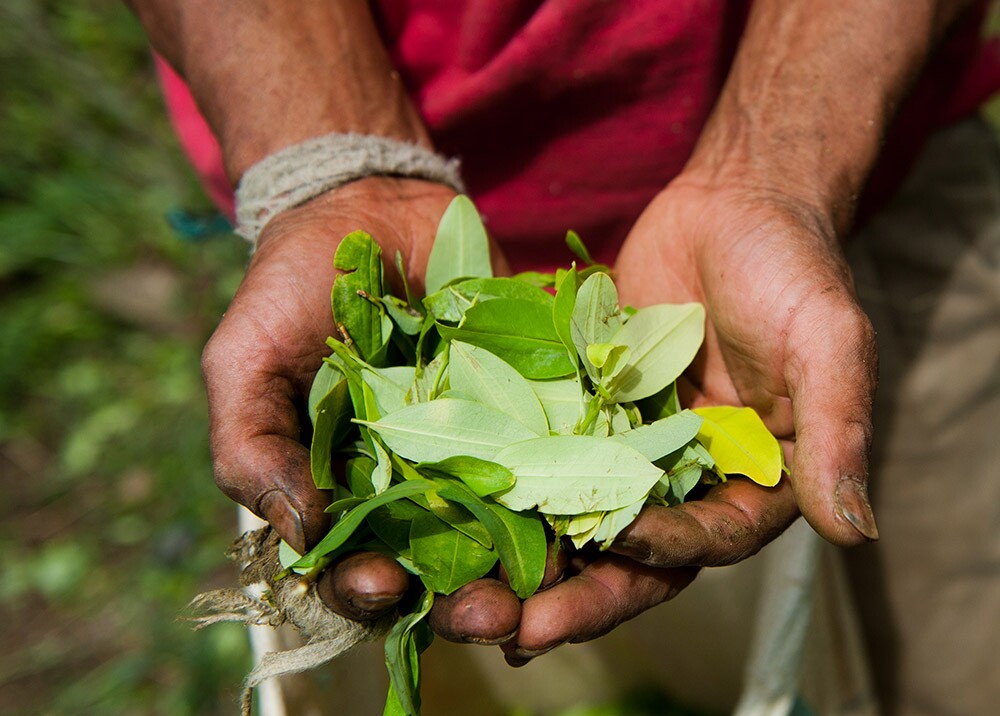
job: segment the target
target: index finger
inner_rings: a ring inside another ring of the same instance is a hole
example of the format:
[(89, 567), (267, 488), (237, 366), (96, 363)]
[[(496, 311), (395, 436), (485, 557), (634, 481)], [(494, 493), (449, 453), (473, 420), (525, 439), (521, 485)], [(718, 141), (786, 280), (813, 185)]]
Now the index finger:
[(209, 399), (210, 437), (216, 483), (224, 493), (270, 523), (284, 540), (297, 551), (304, 552), (323, 537), (330, 521), (324, 511), (330, 499), (328, 493), (316, 489), (311, 476), (309, 450), (301, 444), (298, 411), (294, 399), (296, 387), (290, 378), (277, 369), (270, 369), (267, 341), (252, 348), (257, 331), (243, 331), (240, 318), (222, 324), (206, 348), (203, 357), (203, 370)]
[(852, 299), (846, 296), (840, 305), (818, 306), (812, 310), (818, 315), (802, 315), (803, 324), (815, 326), (792, 348), (788, 362), (788, 388), (792, 401), (796, 438), (792, 472), (796, 498), (804, 516), (821, 536), (837, 544), (848, 546), (878, 539), (878, 532), (867, 491), (869, 454), (872, 437), (872, 407), (877, 375), (877, 360), (874, 331), (868, 319)]

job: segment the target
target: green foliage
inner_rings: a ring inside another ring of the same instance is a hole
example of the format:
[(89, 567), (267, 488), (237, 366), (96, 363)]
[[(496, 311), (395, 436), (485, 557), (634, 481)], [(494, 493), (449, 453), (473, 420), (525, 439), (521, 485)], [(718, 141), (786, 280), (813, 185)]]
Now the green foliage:
[(428, 260), (425, 282), (427, 293), (434, 293), (456, 278), (492, 278), (488, 239), (478, 212), (470, 199), (461, 195), (450, 204), (440, 222), (434, 244)]
[(0, 238), (0, 512), (0, 609), (4, 614), (0, 685), (7, 714), (161, 714), (165, 716), (221, 713), (231, 708), (249, 657), (243, 629), (233, 626), (198, 635), (177, 618), (192, 595), (213, 583), (233, 581), (233, 572), (220, 558), (234, 531), (235, 512), (213, 486), (207, 446), (207, 421), (198, 363), (200, 350), (238, 283), (246, 257), (245, 245), (234, 239), (192, 244), (180, 241), (163, 218), (173, 208), (202, 213), (210, 209), (179, 151), (165, 117), (146, 42), (136, 20), (118, 0), (10, 0), (0, 5)]
[(572, 373), (575, 367), (568, 357), (566, 349), (556, 331), (552, 318), (552, 309), (533, 302), (519, 299), (499, 298), (471, 306), (458, 328), (439, 326), (442, 336), (451, 341), (461, 341), (483, 348), (500, 357), (528, 379), (544, 379), (561, 377)]
[(489, 572), (497, 561), (497, 555), (493, 550), (482, 545), (428, 512), (423, 512), (412, 520), (409, 536), (409, 544), (413, 563), (425, 587), (431, 592), (448, 594)]
[(433, 636), (424, 619), (431, 609), (434, 599), (434, 592), (425, 592), (415, 610), (398, 621), (386, 637), (385, 648), (386, 663), (389, 668), (390, 684), (383, 716), (418, 716), (420, 709), (420, 669), (419, 656), (431, 643)]
[[(330, 463), (332, 452), (352, 456), (346, 478), (353, 496), (337, 500), (326, 511), (341, 515), (321, 542), (295, 562), (285, 549), (284, 566), (315, 573), (340, 554), (359, 545), (395, 556), (402, 566), (418, 576), (429, 593), (449, 594), (502, 564), (515, 595), (526, 599), (539, 588), (546, 564), (545, 520), (557, 538), (568, 537), (578, 550), (591, 541), (606, 549), (647, 503), (681, 503), (698, 482), (724, 479), (724, 471), (738, 471), (772, 485), (780, 478), (781, 464), (769, 465), (768, 454), (781, 449), (751, 408), (707, 408), (696, 414), (677, 405), (675, 381), (703, 343), (705, 313), (700, 304), (664, 305), (622, 312), (612, 277), (593, 266), (578, 274), (575, 266), (555, 273), (556, 295), (540, 301), (514, 297), (520, 290), (538, 293), (536, 285), (479, 275), (473, 290), (458, 289), (480, 259), (487, 259), (486, 234), (467, 198), (457, 197), (441, 219), (435, 250), (445, 243), (449, 252), (437, 254), (435, 293), (422, 302), (442, 341), (429, 365), (424, 330), (402, 365), (379, 369), (362, 359), (370, 351), (355, 343), (341, 326), (349, 322), (363, 335), (379, 321), (368, 298), (380, 290), (383, 269), (371, 237), (359, 231), (349, 235), (337, 253), (337, 267), (351, 271), (334, 279), (334, 311), (344, 342), (327, 339), (334, 354), (327, 360), (342, 372), (338, 402), (346, 408), (349, 397), (361, 441), (321, 435), (323, 409), (316, 411), (313, 462)], [(399, 625), (420, 616), (404, 615), (386, 643), (391, 684), (385, 713), (418, 716), (418, 651), (400, 646)], [(325, 371), (316, 377), (311, 395), (335, 394)], [(645, 423), (640, 409), (630, 401), (648, 398), (658, 418)], [(390, 329), (375, 336), (371, 346), (383, 345), (398, 317), (389, 314)], [(581, 241), (571, 233), (570, 244), (584, 260), (590, 260)], [(411, 298), (397, 302), (420, 312)], [(581, 359), (589, 380), (577, 367)], [(756, 449), (767, 453), (757, 462)]]
[(497, 497), (498, 501), (514, 511), (535, 508), (546, 514), (576, 514), (621, 508), (645, 497), (663, 473), (635, 450), (617, 441), (582, 435), (559, 435), (517, 442), (496, 454), (496, 461), (514, 472), (516, 482), (512, 488)]
[(365, 232), (357, 231), (345, 237), (338, 246), (334, 261), (335, 268), (345, 273), (335, 282), (332, 292), (332, 307), (338, 321), (352, 341), (355, 349), (371, 364), (379, 366), (384, 358), (392, 323), (386, 322), (384, 308), (364, 298), (382, 296), (383, 278), (381, 250)]

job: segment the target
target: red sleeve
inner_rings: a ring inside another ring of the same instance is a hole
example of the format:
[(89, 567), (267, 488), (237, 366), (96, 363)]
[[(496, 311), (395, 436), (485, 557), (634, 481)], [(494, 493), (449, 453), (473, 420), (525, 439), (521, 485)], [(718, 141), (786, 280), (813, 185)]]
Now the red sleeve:
[(221, 152), (218, 141), (198, 109), (185, 81), (159, 56), (154, 56), (155, 63), (169, 116), (184, 151), (196, 171), (212, 201), (232, 220), (235, 214), (233, 188), (226, 175), (223, 165)]

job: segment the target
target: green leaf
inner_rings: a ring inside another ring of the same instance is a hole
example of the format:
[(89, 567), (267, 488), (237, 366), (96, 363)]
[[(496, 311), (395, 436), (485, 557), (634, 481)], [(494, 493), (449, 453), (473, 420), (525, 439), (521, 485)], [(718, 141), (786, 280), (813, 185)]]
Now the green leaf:
[(441, 219), (428, 261), (425, 280), (426, 291), (429, 295), (458, 278), (481, 277), (492, 277), (489, 253), (489, 242), (480, 217), (473, 203), (468, 197), (461, 195), (452, 200)]
[(423, 513), (412, 520), (410, 535), (410, 550), (412, 561), (425, 587), (431, 591), (444, 594), (450, 594), (460, 587), (485, 575), (497, 561), (497, 555), (429, 513)]
[(433, 488), (433, 483), (425, 480), (411, 480), (394, 485), (381, 494), (371, 498), (348, 512), (336, 523), (318, 545), (296, 562), (293, 566), (297, 568), (310, 568), (315, 566), (321, 558), (333, 552), (347, 541), (371, 511), (390, 502), (422, 493)]
[(378, 433), (388, 447), (400, 456), (415, 462), (438, 462), (457, 455), (467, 455), (490, 461), (499, 450), (515, 442), (532, 438), (535, 434), (519, 422), (492, 408), (476, 403), (460, 400), (442, 398), (428, 402), (408, 406), (375, 422), (363, 422), (371, 429)]
[(653, 395), (636, 402), (644, 422), (652, 422), (679, 413), (682, 409), (677, 392), (677, 385), (675, 380)]
[(364, 497), (345, 497), (334, 502), (326, 507), (324, 511), (328, 514), (337, 515), (355, 507), (365, 502), (366, 498)]
[(661, 304), (639, 310), (608, 342), (627, 345), (631, 348), (631, 356), (627, 365), (609, 384), (608, 389), (617, 402), (630, 402), (653, 395), (674, 381), (692, 361), (697, 353), (704, 336), (705, 312), (701, 304), (691, 303), (681, 305)]
[(333, 341), (334, 351), (342, 369), (351, 383), (352, 397), (356, 416), (374, 421), (384, 414), (400, 409), (405, 404), (406, 390), (413, 381), (414, 368), (407, 366), (394, 366), (387, 368), (375, 368), (348, 350), (345, 346)]
[(759, 484), (770, 487), (778, 483), (782, 475), (783, 459), (780, 444), (768, 430), (756, 412), (750, 407), (741, 408), (725, 406), (697, 408), (693, 411), (704, 419), (697, 436), (715, 461), (719, 469), (728, 474), (736, 473), (745, 475)]
[(511, 365), (525, 378), (544, 379), (561, 377), (572, 373), (575, 369), (554, 327), (551, 310), (538, 304), (518, 299), (500, 298), (473, 306), (466, 312), (463, 324), (456, 329), (438, 323), (438, 330), (446, 340), (458, 340), (486, 349)]
[[(370, 420), (376, 420), (381, 417), (381, 413), (376, 402), (375, 395), (368, 383), (362, 380), (361, 388), (362, 396), (362, 401), (364, 405), (364, 409), (363, 413), (364, 417)], [(370, 437), (365, 434), (365, 428), (361, 429), (362, 436), (369, 448), (374, 451), (370, 444)]]
[(441, 461), (428, 463), (421, 463), (417, 465), (418, 470), (435, 472), (460, 479), (474, 492), (479, 496), (486, 496), (510, 488), (514, 483), (515, 479), (513, 473), (505, 467), (496, 463), (469, 456), (454, 456)]
[(314, 483), (318, 489), (331, 489), (335, 483), (331, 463), (333, 450), (340, 444), (350, 431), (354, 410), (350, 396), (347, 378), (342, 377), (317, 404), (310, 450), (310, 467)]
[(422, 495), (418, 495), (410, 498), (413, 502), (429, 511), (436, 517), (483, 546), (489, 549), (493, 547), (492, 537), (482, 524), (463, 506), (446, 500), (433, 491)]
[(437, 492), (440, 496), (463, 505), (476, 516), (489, 532), (494, 542), (494, 547), (507, 574), (511, 589), (524, 600), (538, 590), (544, 575), (547, 558), (547, 542), (542, 522), (535, 513), (524, 513), (514, 512), (489, 500), (483, 500), (462, 483), (449, 480), (439, 480)]
[(521, 299), (547, 307), (552, 307), (553, 299), (551, 294), (535, 286), (507, 277), (469, 279), (452, 284), (424, 298), (423, 303), (428, 312), (440, 321), (457, 323), (472, 305), (499, 298)]
[(510, 490), (495, 497), (497, 501), (513, 510), (523, 510), (535, 507), (542, 513), (571, 515), (619, 508), (644, 498), (663, 473), (636, 451), (615, 441), (585, 436), (552, 436), (513, 444), (497, 453), (494, 460), (510, 469), (517, 480)]
[(615, 343), (625, 342), (611, 340), (623, 325), (618, 305), (618, 294), (611, 277), (601, 271), (593, 274), (580, 286), (572, 313), (571, 334), (575, 348), (588, 373), (595, 382), (599, 380), (599, 374), (587, 355), (587, 347), (592, 344)]
[(604, 411), (609, 424), (609, 435), (619, 434), (631, 431), (633, 428), (627, 412), (623, 406), (616, 404), (604, 407)]
[(600, 527), (604, 512), (595, 512), (576, 515), (558, 516), (560, 525), (558, 534), (569, 538), (576, 549), (581, 549), (590, 540)]
[(398, 500), (389, 503), (372, 511), (366, 518), (367, 523), (374, 533), (395, 552), (404, 557), (409, 558), (409, 542), (410, 526), (412, 522), (418, 515), (428, 513), (425, 509), (408, 500)]
[[(611, 274), (611, 269), (607, 265), (601, 264), (593, 264), (578, 271), (578, 280), (581, 282), (598, 273)], [(628, 316), (627, 307), (621, 309), (624, 315)]]
[(392, 320), (404, 334), (411, 336), (418, 335), (424, 320), (424, 315), (415, 310), (406, 302), (388, 293), (381, 298), (384, 309)]
[(574, 264), (563, 276), (559, 284), (553, 304), (553, 321), (557, 334), (565, 347), (575, 367), (577, 356), (577, 352), (573, 338), (571, 324), (578, 291), (577, 272)]
[(355, 416), (362, 419), (367, 417), (365, 402), (365, 388), (361, 373), (361, 368), (368, 365), (353, 353), (351, 349), (339, 341), (329, 337), (326, 344), (333, 349), (335, 355), (331, 360), (338, 361), (337, 367), (344, 373), (347, 380), (351, 401), (353, 405)]
[(403, 256), (401, 252), (397, 250), (394, 257), (397, 273), (404, 287), (404, 295), (410, 307), (419, 313), (421, 306), (421, 301), (412, 290), (407, 277), (407, 272)]
[(626, 345), (618, 345), (610, 343), (588, 344), (586, 354), (588, 360), (594, 368), (599, 380), (599, 384), (605, 386), (626, 367), (632, 350)]
[(516, 419), (538, 435), (543, 436), (548, 435), (548, 424), (543, 409), (529, 383), (510, 365), (485, 349), (458, 341), (452, 341), (450, 350), (449, 381), (452, 389), (466, 394), (475, 401), (496, 409)]
[(475, 397), (461, 391), (454, 390), (449, 388), (439, 393), (437, 398), (455, 399), (468, 401), (471, 402), (479, 402), (473, 398)]
[(688, 464), (681, 469), (669, 472), (667, 476), (670, 491), (677, 504), (682, 503), (686, 498), (688, 494), (701, 480), (704, 469), (700, 464)]
[(390, 683), (384, 715), (420, 716), (420, 679), (419, 656), (429, 645), (432, 639), (432, 634), (423, 621), (433, 605), (434, 597), (433, 592), (426, 592), (412, 613), (400, 618), (388, 633), (385, 640), (385, 657)]
[(595, 398), (591, 404), (597, 407), (597, 413), (594, 421), (590, 423), (588, 427), (579, 434), (600, 438), (605, 438), (609, 436), (610, 432), (610, 421), (606, 410), (600, 408), (601, 401)]
[(405, 397), (407, 405), (425, 402), (430, 399), (430, 393), (447, 356), (443, 353), (437, 356), (420, 370), (415, 372), (414, 379)]
[(688, 494), (703, 478), (707, 474), (711, 477), (717, 476), (715, 461), (709, 453), (697, 440), (693, 440), (682, 448), (654, 462), (657, 466), (667, 471), (651, 492), (651, 496), (659, 498), (670, 505), (684, 502)]
[(612, 436), (613, 440), (630, 447), (638, 452), (651, 462), (655, 461), (681, 448), (695, 438), (704, 420), (689, 409), (675, 415)]
[(384, 493), (391, 483), (392, 475), (392, 466), (390, 458), (387, 451), (378, 439), (371, 440), (375, 452), (376, 460), (376, 464), (371, 475), (371, 482), (376, 495)]
[(586, 264), (590, 265), (595, 263), (588, 250), (579, 236), (575, 231), (568, 230), (565, 240), (567, 247), (582, 261)]
[(558, 434), (572, 434), (584, 411), (585, 399), (579, 379), (574, 378), (539, 381), (529, 381), (544, 410), (551, 432)]
[(312, 383), (308, 399), (308, 413), (311, 421), (315, 425), (318, 404), (344, 377), (343, 373), (333, 364), (324, 360), (321, 365)]
[(379, 416), (385, 416), (403, 408), (406, 404), (406, 394), (414, 380), (414, 368), (407, 366), (399, 366), (379, 369), (366, 366), (361, 372), (362, 379), (370, 390)]
[(292, 565), (302, 556), (283, 540), (279, 541), (278, 552), (279, 563), (282, 568), (298, 572), (304, 573), (306, 570), (296, 570), (292, 569)]
[(375, 495), (372, 476), (377, 463), (365, 454), (348, 460), (346, 464), (346, 481), (352, 495), (367, 498)]
[(334, 257), (334, 268), (346, 273), (339, 274), (334, 283), (332, 294), (333, 311), (336, 321), (343, 325), (360, 355), (372, 365), (379, 365), (384, 358), (388, 335), (383, 335), (383, 322), (384, 312), (381, 307), (365, 299), (362, 295), (378, 297), (382, 295), (383, 266), (381, 260), (381, 250), (368, 233), (356, 231), (343, 238)]
[(468, 298), (478, 298), (480, 302), (496, 298), (505, 298), (525, 300), (551, 309), (554, 299), (551, 293), (534, 285), (509, 277), (493, 277), (489, 278), (468, 279), (453, 285), (451, 289)]
[(490, 296), (481, 298), (477, 293), (467, 297), (456, 290), (453, 284), (425, 297), (423, 303), (428, 315), (439, 321), (459, 323), (467, 310), (472, 306), (484, 300), (489, 300)]
[(620, 532), (635, 520), (645, 503), (645, 497), (630, 505), (604, 513), (598, 528), (593, 534), (591, 538), (594, 542), (600, 544), (602, 549), (607, 549)]
[(519, 282), (526, 283), (539, 288), (547, 288), (554, 287), (556, 282), (556, 276), (552, 273), (546, 273), (534, 271), (525, 271), (515, 275), (513, 279)]

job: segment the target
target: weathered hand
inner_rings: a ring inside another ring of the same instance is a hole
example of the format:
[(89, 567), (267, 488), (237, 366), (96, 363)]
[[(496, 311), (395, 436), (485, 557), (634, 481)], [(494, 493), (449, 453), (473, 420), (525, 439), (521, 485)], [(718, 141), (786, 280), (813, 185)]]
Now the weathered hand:
[(681, 385), (682, 402), (691, 406), (716, 404), (753, 406), (784, 444), (793, 476), (771, 490), (738, 478), (712, 489), (704, 499), (676, 507), (650, 507), (618, 538), (610, 553), (598, 557), (572, 578), (524, 602), (519, 636), (505, 647), (510, 662), (517, 665), (560, 644), (594, 638), (674, 595), (694, 578), (698, 567), (730, 564), (750, 556), (785, 529), (800, 511), (815, 529), (830, 541), (847, 546), (878, 538), (867, 496), (867, 462), (876, 364), (873, 331), (854, 296), (850, 275), (826, 215), (787, 196), (745, 187), (708, 188), (682, 176), (658, 196), (639, 219), (621, 252), (616, 268), (622, 302), (639, 306), (653, 303), (699, 301), (707, 307), (708, 321), (705, 345)]
[[(304, 408), (312, 378), (328, 351), (324, 341), (336, 332), (331, 314), (330, 292), (334, 277), (333, 258), (337, 244), (346, 234), (362, 227), (381, 244), (390, 273), (395, 251), (402, 252), (411, 284), (420, 287), (437, 223), (455, 192), (443, 186), (416, 180), (373, 178), (351, 183), (276, 217), (265, 229), (240, 288), (203, 354), (203, 369), (208, 392), (211, 426), (211, 443), (217, 483), (226, 494), (272, 524), (281, 537), (300, 552), (313, 546), (325, 533), (330, 521), (324, 511), (330, 495), (315, 488), (310, 473), (309, 450), (301, 442), (308, 423)], [(395, 562), (379, 555), (349, 557), (322, 576), (319, 591), (330, 605), (349, 616), (370, 617), (393, 607), (408, 586), (405, 574)]]

